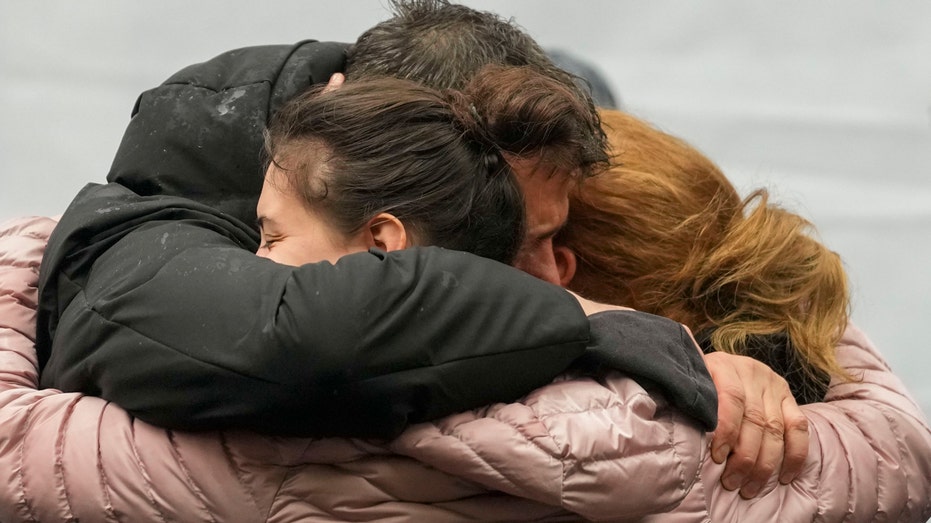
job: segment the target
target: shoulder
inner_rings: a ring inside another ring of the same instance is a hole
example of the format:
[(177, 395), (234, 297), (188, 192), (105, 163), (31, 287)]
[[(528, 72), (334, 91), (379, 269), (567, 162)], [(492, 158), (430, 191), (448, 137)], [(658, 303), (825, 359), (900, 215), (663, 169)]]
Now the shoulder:
[(11, 219), (0, 224), (0, 247), (4, 252), (6, 256), (15, 255), (23, 248), (26, 253), (35, 254), (32, 250), (36, 245), (46, 243), (57, 223), (56, 219), (48, 217), (31, 216)]

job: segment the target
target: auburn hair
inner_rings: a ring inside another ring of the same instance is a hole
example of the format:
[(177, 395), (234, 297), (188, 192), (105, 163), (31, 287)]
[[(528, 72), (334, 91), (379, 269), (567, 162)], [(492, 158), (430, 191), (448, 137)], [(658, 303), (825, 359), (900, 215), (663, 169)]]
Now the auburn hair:
[(692, 146), (630, 115), (605, 109), (600, 115), (611, 147), (612, 168), (580, 184), (570, 199), (570, 218), (559, 239), (577, 255), (577, 271), (569, 287), (589, 299), (622, 305), (674, 319), (690, 327), (706, 348), (756, 357), (784, 373), (802, 372), (793, 389), (797, 398), (818, 401), (826, 389), (828, 376), (849, 377), (835, 359), (835, 348), (849, 319), (848, 281), (840, 257), (812, 236), (815, 230), (809, 221), (772, 203), (766, 190), (759, 188), (743, 199), (717, 166)]

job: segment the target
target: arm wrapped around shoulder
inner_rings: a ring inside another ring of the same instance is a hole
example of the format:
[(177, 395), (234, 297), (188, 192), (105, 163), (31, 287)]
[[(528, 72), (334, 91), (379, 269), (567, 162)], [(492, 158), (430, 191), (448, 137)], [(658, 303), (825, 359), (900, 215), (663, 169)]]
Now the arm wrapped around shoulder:
[(714, 430), (717, 422), (717, 395), (715, 387), (697, 345), (687, 329), (677, 322), (654, 315), (636, 311), (605, 311), (589, 317), (591, 326), (591, 341), (585, 353), (576, 363), (577, 368), (589, 370), (608, 369), (618, 370), (648, 384), (658, 387), (672, 404), (699, 422), (706, 431)]
[(154, 425), (180, 429), (238, 427), (291, 435), (393, 437), (407, 425), (498, 401), (509, 401), (551, 381), (583, 353), (589, 338), (589, 322), (569, 293), (502, 264), (464, 253), (438, 248), (414, 248), (390, 253), (364, 252), (346, 256), (334, 265), (326, 262), (295, 267), (281, 265), (248, 252), (250, 235), (229, 218), (204, 205), (178, 198), (142, 197), (114, 185), (88, 187), (66, 213), (51, 240), (45, 259), (39, 329), (51, 343), (38, 347), (46, 357), (42, 385), (101, 396)]

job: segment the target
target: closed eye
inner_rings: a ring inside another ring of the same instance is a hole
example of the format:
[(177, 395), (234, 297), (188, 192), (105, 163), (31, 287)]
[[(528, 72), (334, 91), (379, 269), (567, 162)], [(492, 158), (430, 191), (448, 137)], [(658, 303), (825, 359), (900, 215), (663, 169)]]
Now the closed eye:
[(263, 236), (261, 245), (260, 246), (261, 249), (269, 249), (276, 243), (281, 239), (277, 238), (271, 238), (265, 237)]
[(267, 234), (265, 225), (267, 221), (263, 216), (259, 216), (256, 221), (256, 227), (258, 228), (260, 236), (260, 244), (259, 249), (270, 249), (272, 245), (278, 242), (281, 238), (273, 237)]

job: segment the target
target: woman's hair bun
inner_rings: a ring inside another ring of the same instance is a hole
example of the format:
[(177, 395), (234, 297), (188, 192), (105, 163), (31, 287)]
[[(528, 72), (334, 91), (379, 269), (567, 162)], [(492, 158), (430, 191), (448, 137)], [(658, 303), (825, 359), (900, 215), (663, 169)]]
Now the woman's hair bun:
[(480, 113), (476, 105), (468, 95), (458, 90), (445, 90), (444, 96), (458, 125), (462, 130), (466, 139), (471, 142), (476, 149), (480, 151), (485, 167), (484, 171), (489, 175), (497, 175), (506, 164), (500, 148), (493, 138), (488, 127), (488, 119)]

